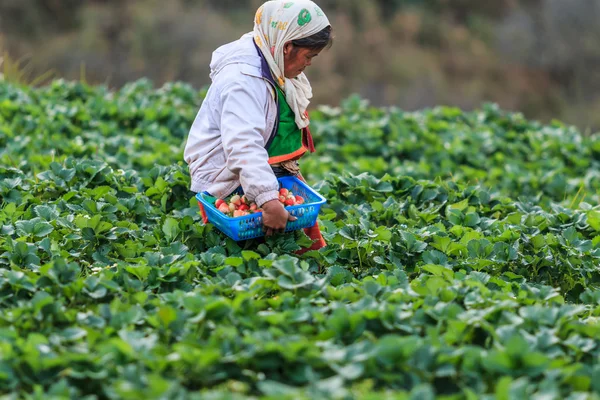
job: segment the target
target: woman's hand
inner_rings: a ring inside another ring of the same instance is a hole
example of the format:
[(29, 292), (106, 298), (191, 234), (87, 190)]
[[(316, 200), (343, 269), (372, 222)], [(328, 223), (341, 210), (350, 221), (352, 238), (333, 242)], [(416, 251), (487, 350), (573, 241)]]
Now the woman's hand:
[(265, 235), (269, 236), (275, 233), (282, 233), (284, 232), (288, 221), (294, 221), (298, 219), (291, 215), (278, 200), (272, 200), (262, 204), (263, 214), (263, 224), (266, 232)]

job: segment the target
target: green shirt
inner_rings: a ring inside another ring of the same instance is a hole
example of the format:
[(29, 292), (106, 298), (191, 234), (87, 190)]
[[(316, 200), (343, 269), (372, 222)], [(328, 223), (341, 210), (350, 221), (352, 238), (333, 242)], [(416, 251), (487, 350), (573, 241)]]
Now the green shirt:
[(276, 135), (268, 150), (269, 162), (278, 162), (293, 158), (294, 156), (303, 154), (306, 150), (303, 145), (302, 140), (302, 130), (298, 128), (295, 119), (295, 115), (285, 99), (285, 95), (279, 87), (277, 87), (279, 99), (279, 123)]

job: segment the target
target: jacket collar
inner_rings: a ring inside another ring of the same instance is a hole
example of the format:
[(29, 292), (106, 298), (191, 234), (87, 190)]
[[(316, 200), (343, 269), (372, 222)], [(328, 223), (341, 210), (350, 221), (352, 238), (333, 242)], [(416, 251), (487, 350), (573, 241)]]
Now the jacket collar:
[(262, 77), (266, 79), (271, 83), (274, 85), (276, 85), (270, 69), (265, 57), (264, 56), (261, 51), (257, 44), (256, 44), (253, 39), (253, 43), (259, 56), (261, 60), (261, 69)]

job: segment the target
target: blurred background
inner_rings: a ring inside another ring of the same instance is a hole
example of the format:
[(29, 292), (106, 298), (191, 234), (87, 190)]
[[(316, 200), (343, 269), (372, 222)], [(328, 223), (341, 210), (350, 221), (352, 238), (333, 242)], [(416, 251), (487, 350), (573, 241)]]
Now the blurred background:
[[(600, 129), (600, 0), (317, 0), (332, 22), (335, 34), (334, 46), (320, 56), (307, 71), (315, 96), (312, 103), (336, 105), (345, 97), (356, 92), (375, 105), (393, 105), (410, 111), (436, 105), (454, 105), (468, 111), (486, 102), (496, 102), (503, 108), (522, 112), (529, 118), (545, 121), (560, 119), (589, 133)], [(263, 0), (0, 0), (0, 50), (4, 56), (0, 70), (22, 79), (48, 78), (47, 71), (54, 76), (116, 87), (145, 76), (159, 86), (166, 81), (181, 80), (200, 88), (209, 84), (209, 64), (212, 51), (220, 45), (236, 39), (252, 29), (254, 13)]]

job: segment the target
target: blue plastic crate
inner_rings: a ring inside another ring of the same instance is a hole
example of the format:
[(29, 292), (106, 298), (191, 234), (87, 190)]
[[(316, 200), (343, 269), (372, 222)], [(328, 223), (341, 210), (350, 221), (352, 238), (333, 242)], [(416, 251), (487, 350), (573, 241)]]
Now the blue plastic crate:
[[(217, 210), (213, 203), (205, 198), (210, 196), (205, 192), (196, 194), (197, 200), (203, 205), (208, 221), (232, 239), (236, 241), (245, 240), (264, 236), (262, 217), (262, 212), (251, 214), (247, 216), (237, 217), (229, 217)], [(293, 231), (314, 226), (316, 222), (321, 206), (326, 203), (325, 198), (315, 191), (309, 186), (296, 177), (290, 176), (278, 178), (280, 188), (285, 188), (291, 191), (296, 195), (302, 196), (306, 200), (304, 204), (284, 207), (290, 214), (298, 218), (296, 221), (288, 221), (285, 232)]]

